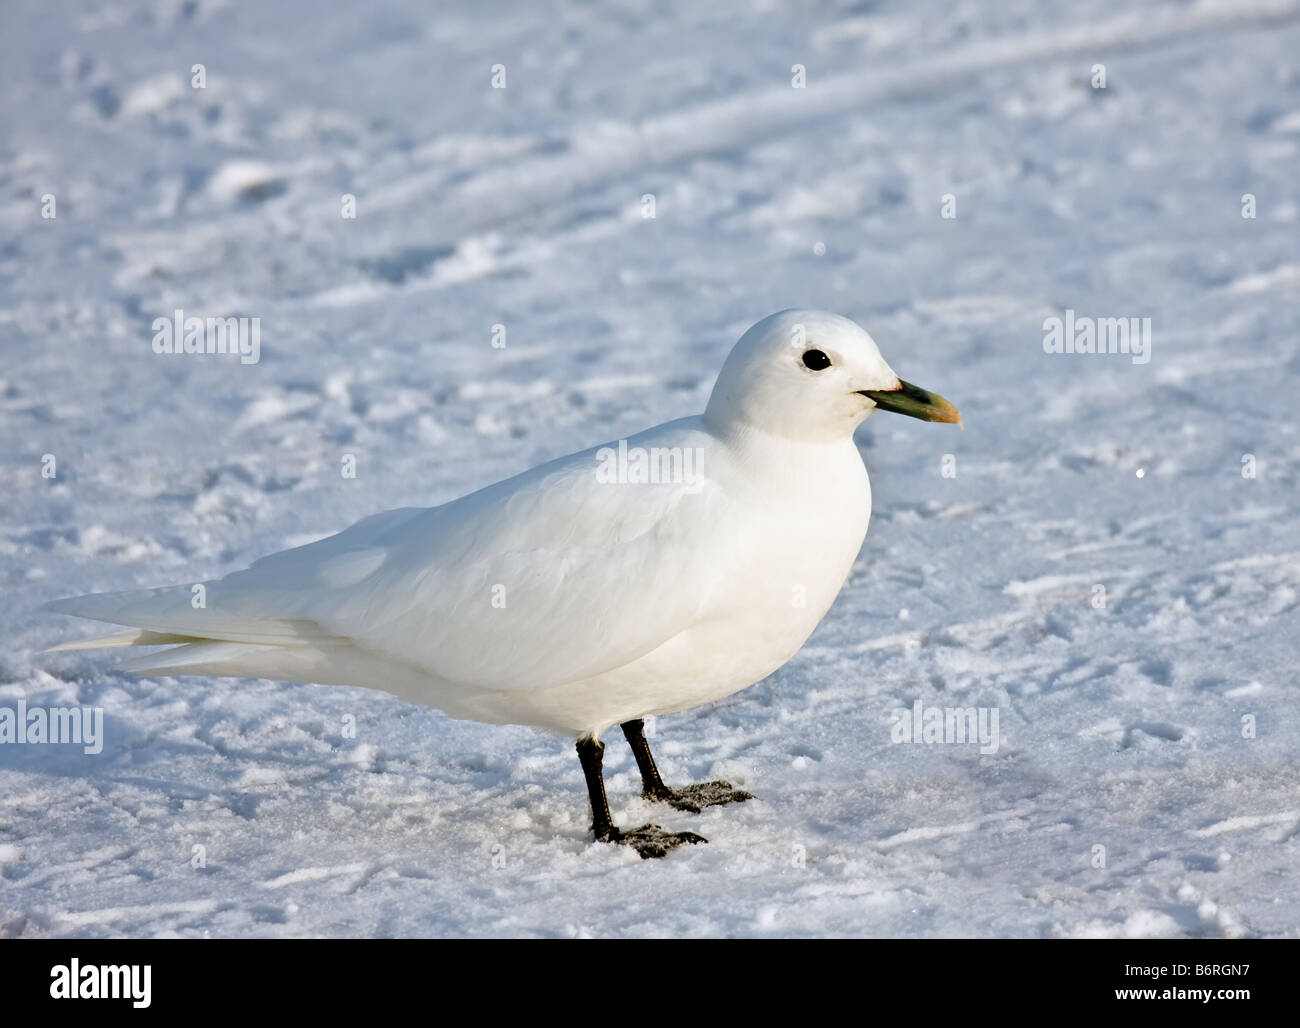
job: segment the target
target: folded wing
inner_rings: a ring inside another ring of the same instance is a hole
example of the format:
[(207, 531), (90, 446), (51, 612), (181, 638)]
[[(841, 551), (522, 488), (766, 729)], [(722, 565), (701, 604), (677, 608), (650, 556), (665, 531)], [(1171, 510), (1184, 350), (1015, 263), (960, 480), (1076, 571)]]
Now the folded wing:
[(601, 473), (596, 450), (575, 454), (436, 508), (396, 510), (377, 515), (319, 542), (267, 556), (244, 570), (203, 585), (203, 606), (196, 607), (193, 586), (59, 600), (52, 609), (144, 630), (135, 643), (127, 632), (109, 638), (116, 645), (178, 644), (134, 663), (132, 669), (330, 680), (330, 666), (346, 669), (347, 681), (384, 687), (381, 681), (358, 681), (371, 667), (377, 676), (421, 675), (470, 688), (501, 690), (534, 689), (592, 676), (636, 660), (708, 614), (711, 599), (743, 557), (744, 541), (729, 533), (723, 493), (704, 471), (724, 459), (714, 440), (689, 419), (628, 439), (629, 449), (696, 449), (693, 473), (667, 481), (631, 483)]

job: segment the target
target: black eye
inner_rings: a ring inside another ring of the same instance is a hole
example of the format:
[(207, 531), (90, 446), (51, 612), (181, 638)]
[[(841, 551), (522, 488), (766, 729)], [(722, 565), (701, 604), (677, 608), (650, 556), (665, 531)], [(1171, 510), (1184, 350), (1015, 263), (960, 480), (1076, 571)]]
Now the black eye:
[(818, 349), (811, 349), (803, 352), (802, 359), (804, 366), (814, 371), (820, 371), (830, 366), (831, 362), (828, 356), (822, 351)]

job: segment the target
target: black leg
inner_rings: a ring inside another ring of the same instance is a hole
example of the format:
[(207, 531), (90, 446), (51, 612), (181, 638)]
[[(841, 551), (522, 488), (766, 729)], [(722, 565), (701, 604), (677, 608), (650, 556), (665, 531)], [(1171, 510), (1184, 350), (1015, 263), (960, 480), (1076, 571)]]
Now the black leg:
[(596, 840), (632, 846), (642, 858), (661, 857), (671, 850), (685, 843), (701, 843), (707, 840), (691, 832), (673, 833), (651, 824), (625, 832), (613, 825), (603, 782), (603, 743), (590, 736), (578, 740), (577, 749), (587, 783), (593, 818), (592, 830)]
[(721, 781), (690, 785), (674, 790), (665, 785), (658, 771), (644, 734), (644, 724), (640, 718), (622, 724), (622, 728), (636, 760), (643, 780), (643, 796), (653, 801), (663, 801), (678, 809), (698, 814), (703, 807), (743, 801), (752, 798), (752, 794), (733, 788), (729, 782)]
[(623, 731), (632, 750), (643, 780), (643, 796), (655, 801), (669, 800), (674, 792), (664, 784), (658, 770), (644, 734), (644, 724), (641, 718), (621, 724)]
[(577, 747), (588, 789), (593, 818), (592, 830), (597, 841), (615, 841), (619, 831), (613, 826), (603, 781), (603, 760), (604, 744), (590, 737), (578, 740)]

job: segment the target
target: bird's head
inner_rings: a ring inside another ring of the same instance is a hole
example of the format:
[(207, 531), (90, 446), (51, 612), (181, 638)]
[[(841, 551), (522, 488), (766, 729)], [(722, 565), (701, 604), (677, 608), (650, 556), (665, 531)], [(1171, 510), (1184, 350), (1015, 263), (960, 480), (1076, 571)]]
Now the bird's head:
[(763, 318), (743, 335), (726, 359), (708, 403), (704, 419), (717, 430), (744, 426), (797, 441), (814, 442), (847, 438), (862, 421), (878, 408), (926, 420), (961, 424), (961, 415), (949, 401), (900, 379), (882, 357), (872, 337), (852, 320), (826, 312), (792, 309)]

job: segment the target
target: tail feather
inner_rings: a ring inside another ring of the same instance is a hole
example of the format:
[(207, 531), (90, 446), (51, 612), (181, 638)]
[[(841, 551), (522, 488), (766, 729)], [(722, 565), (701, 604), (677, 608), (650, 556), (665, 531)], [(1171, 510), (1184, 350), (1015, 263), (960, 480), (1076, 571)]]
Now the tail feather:
[(136, 654), (118, 666), (121, 670), (135, 674), (265, 678), (274, 680), (312, 682), (324, 685), (370, 685), (415, 702), (428, 703), (432, 681), (422, 669), (361, 646), (346, 635), (333, 634), (314, 619), (270, 616), (238, 606), (249, 603), (249, 596), (216, 593), (225, 604), (211, 607), (214, 591), (208, 590), (208, 608), (192, 608), (189, 587), (137, 592), (93, 594), (56, 601), (46, 609), (131, 627), (126, 631), (61, 644), (46, 652), (102, 647), (160, 646), (165, 648)]
[[(200, 640), (159, 651), (138, 655), (119, 664), (119, 669), (131, 673), (144, 674), (280, 677), (279, 671), (307, 671), (315, 662), (305, 658), (309, 652), (301, 649), (287, 650), (272, 646)], [(286, 680), (295, 680), (299, 675), (285, 675)]]
[(67, 642), (48, 648), (42, 652), (49, 653), (82, 649), (162, 645), (188, 643), (197, 641), (196, 637), (136, 629), (128, 631)]
[(238, 609), (239, 596), (224, 597), (211, 591), (221, 583), (210, 583), (204, 606), (193, 607), (190, 587), (173, 587), (151, 590), (93, 594), (62, 599), (46, 605), (47, 610), (135, 628), (148, 634), (132, 639), (130, 632), (62, 645), (62, 650), (109, 645), (114, 646), (151, 645), (209, 640), (283, 647), (311, 647), (333, 642), (347, 642), (346, 638), (332, 635), (311, 619), (268, 615)]
[(324, 685), (370, 685), (418, 701), (427, 688), (427, 678), (412, 668), (363, 651), (345, 643), (288, 647), (200, 640), (136, 656), (120, 665), (121, 670), (136, 674), (266, 678), (274, 680), (311, 682)]

